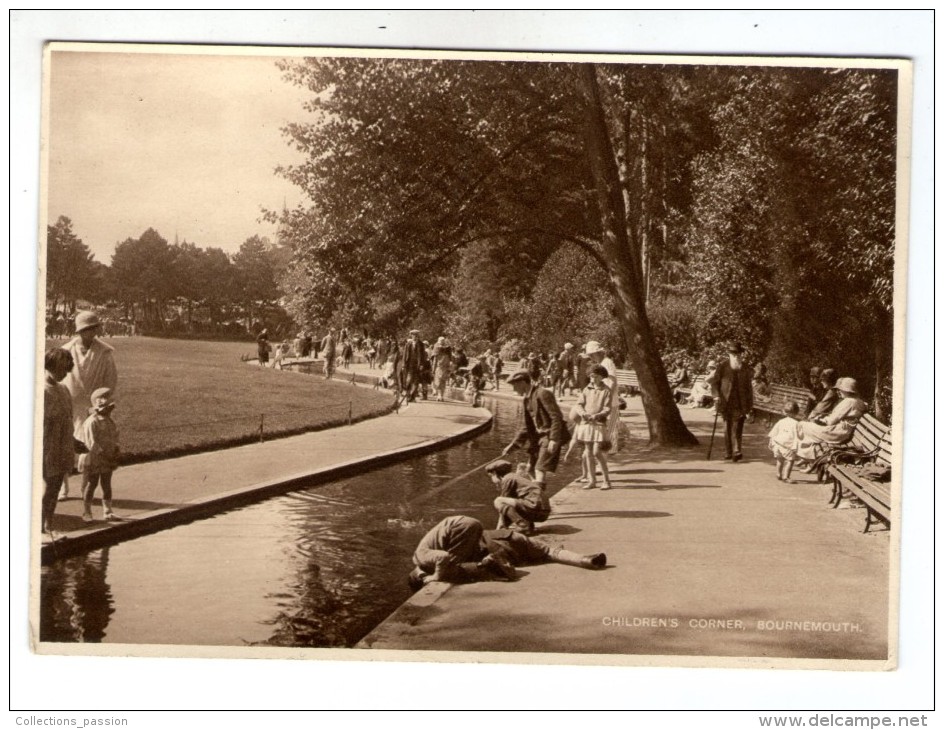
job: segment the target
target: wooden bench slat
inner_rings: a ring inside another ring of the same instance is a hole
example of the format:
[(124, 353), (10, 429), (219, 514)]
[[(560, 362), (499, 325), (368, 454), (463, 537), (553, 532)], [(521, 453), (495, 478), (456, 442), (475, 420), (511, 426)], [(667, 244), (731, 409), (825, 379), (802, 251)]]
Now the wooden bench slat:
[[(826, 473), (834, 482), (833, 496), (829, 500), (833, 507), (837, 507), (841, 501), (844, 491), (849, 492), (861, 501), (866, 507), (866, 524), (864, 532), (868, 532), (873, 522), (882, 521), (890, 525), (891, 511), (891, 482), (872, 480), (862, 474), (860, 466), (836, 463), (836, 459), (841, 458), (845, 447), (839, 447), (826, 469)], [(853, 447), (867, 446), (870, 453), (872, 462), (891, 466), (891, 433), (889, 428), (867, 413), (858, 422), (849, 443)]]
[(885, 510), (890, 511), (891, 507), (891, 487), (890, 482), (877, 482), (862, 476), (856, 468), (843, 465), (830, 466), (830, 471), (841, 478), (848, 484), (855, 487), (857, 491), (867, 495), (882, 506)]

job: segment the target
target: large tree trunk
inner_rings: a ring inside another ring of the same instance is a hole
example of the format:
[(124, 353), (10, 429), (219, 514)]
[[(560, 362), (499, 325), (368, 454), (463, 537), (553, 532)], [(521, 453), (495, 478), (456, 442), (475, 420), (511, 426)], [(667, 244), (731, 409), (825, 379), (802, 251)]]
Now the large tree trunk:
[(650, 327), (645, 306), (644, 279), (639, 247), (630, 228), (617, 165), (605, 119), (605, 113), (596, 77), (596, 67), (592, 64), (581, 64), (579, 77), (586, 101), (586, 147), (595, 184), (603, 229), (603, 257), (606, 262), (632, 364), (637, 374), (650, 433), (650, 442), (662, 445), (682, 446), (696, 444), (697, 440), (684, 424), (671, 392), (663, 364)]

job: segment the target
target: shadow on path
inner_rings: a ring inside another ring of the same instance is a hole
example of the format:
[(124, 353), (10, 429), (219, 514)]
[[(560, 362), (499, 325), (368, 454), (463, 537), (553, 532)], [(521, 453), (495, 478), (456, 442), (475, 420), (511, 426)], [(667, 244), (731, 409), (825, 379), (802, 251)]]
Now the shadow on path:
[(568, 512), (566, 518), (606, 517), (609, 518), (627, 518), (636, 519), (662, 517), (669, 517), (673, 514), (668, 512), (646, 511), (631, 511), (623, 510), (613, 511), (598, 510), (594, 511), (574, 512)]
[(614, 479), (612, 488), (615, 490), (634, 490), (638, 491), (645, 490), (664, 491), (675, 490), (698, 489), (717, 489), (722, 488), (722, 485), (714, 484), (710, 485), (700, 484), (679, 484), (671, 485), (655, 483), (633, 483), (623, 484)]

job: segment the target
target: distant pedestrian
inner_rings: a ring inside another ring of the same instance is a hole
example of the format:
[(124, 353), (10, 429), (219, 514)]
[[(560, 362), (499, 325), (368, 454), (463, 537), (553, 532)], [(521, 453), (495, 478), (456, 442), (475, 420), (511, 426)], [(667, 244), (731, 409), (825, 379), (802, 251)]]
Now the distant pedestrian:
[(102, 489), (103, 520), (108, 521), (116, 519), (112, 509), (112, 475), (118, 464), (120, 451), (117, 427), (110, 415), (116, 406), (109, 388), (102, 388), (95, 391), (92, 396), (93, 405), (86, 420), (76, 436), (85, 446), (88, 452), (79, 456), (79, 469), (82, 474), (83, 520), (90, 523), (93, 519), (91, 508), (95, 491), (100, 481)]
[(424, 381), (425, 375), (429, 370), (429, 360), (424, 344), (419, 338), (419, 330), (412, 329), (398, 356), (399, 360), (397, 370), (400, 383), (400, 389), (407, 402), (413, 402), (419, 393)]
[(465, 390), (470, 394), (473, 407), (477, 407), (481, 404), (482, 392), (485, 380), (485, 371), (480, 358), (474, 357), (469, 361), (468, 372), (468, 383)]
[(573, 344), (567, 341), (564, 347), (558, 358), (559, 368), (559, 390), (558, 395), (563, 397), (566, 389), (572, 396), (576, 383), (576, 368), (577, 364), (576, 355)]
[(444, 401), (445, 392), (451, 376), (455, 369), (452, 348), (448, 340), (444, 337), (440, 337), (433, 349), (433, 388), (438, 401)]
[(589, 367), (593, 364), (586, 352), (586, 344), (583, 350), (575, 355), (575, 376), (576, 388), (578, 392), (584, 389), (589, 382)]
[(328, 334), (321, 340), (319, 350), (324, 361), (323, 367), (325, 379), (331, 379), (335, 370), (337, 353), (337, 342), (335, 336), (335, 328), (329, 328)]
[(268, 334), (266, 329), (263, 329), (257, 337), (257, 354), (259, 365), (267, 368), (269, 360), (269, 355), (272, 349), (268, 339)]
[(376, 361), (380, 367), (384, 367), (388, 359), (388, 354), (390, 349), (389, 344), (386, 338), (382, 337), (377, 339), (376, 350)]
[(277, 344), (275, 348), (275, 354), (272, 365), (273, 369), (281, 370), (284, 359), (288, 356), (290, 350), (290, 346), (288, 342), (282, 342), (284, 343)]
[(54, 348), (46, 352), (44, 364), (45, 374), (44, 386), (42, 474), (44, 489), (41, 502), (41, 531), (45, 534), (52, 533), (52, 522), (62, 481), (72, 470), (75, 460), (73, 430), (72, 398), (68, 390), (61, 382), (74, 367), (73, 356), (64, 348)]

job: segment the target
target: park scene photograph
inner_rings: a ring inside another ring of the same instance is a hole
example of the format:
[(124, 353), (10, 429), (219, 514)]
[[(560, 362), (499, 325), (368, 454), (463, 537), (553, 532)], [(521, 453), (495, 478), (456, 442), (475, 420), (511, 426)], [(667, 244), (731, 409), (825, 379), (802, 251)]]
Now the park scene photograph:
[(911, 64), (889, 59), (647, 56), (50, 43), (45, 53), (30, 632), (39, 654), (354, 658), (887, 670), (897, 666), (902, 419)]

